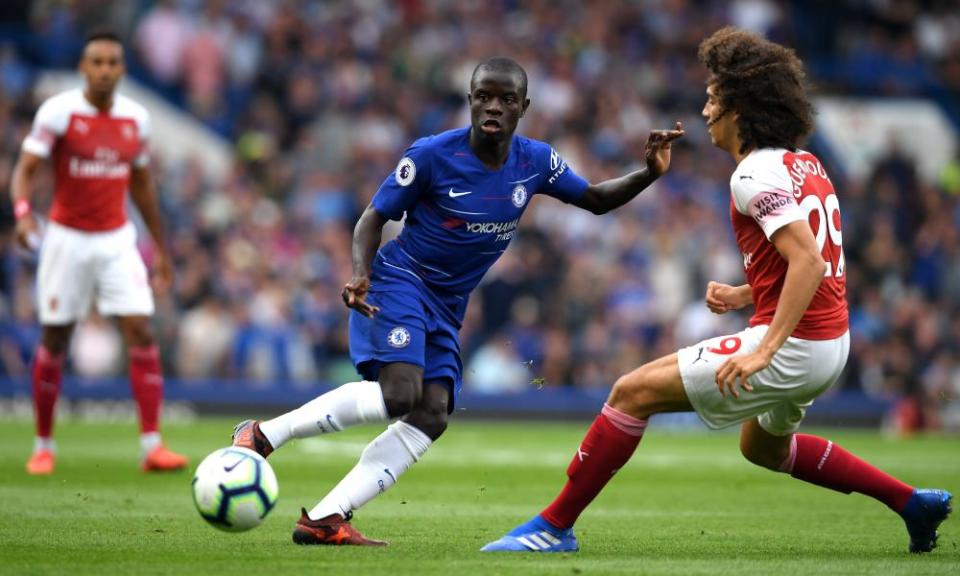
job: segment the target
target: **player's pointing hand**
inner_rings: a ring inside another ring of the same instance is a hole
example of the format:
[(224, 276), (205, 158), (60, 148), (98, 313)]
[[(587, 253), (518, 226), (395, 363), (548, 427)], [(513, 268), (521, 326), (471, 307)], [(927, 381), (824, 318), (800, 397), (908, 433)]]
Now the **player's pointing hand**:
[(653, 176), (658, 177), (665, 173), (669, 169), (671, 157), (671, 145), (673, 141), (683, 136), (685, 133), (682, 126), (682, 122), (677, 121), (673, 130), (653, 130), (648, 137), (645, 148), (645, 157), (649, 171)]
[(370, 286), (369, 278), (365, 277), (355, 277), (348, 283), (343, 288), (341, 295), (345, 305), (360, 312), (371, 319), (379, 310), (379, 308), (370, 304), (366, 303), (365, 298)]

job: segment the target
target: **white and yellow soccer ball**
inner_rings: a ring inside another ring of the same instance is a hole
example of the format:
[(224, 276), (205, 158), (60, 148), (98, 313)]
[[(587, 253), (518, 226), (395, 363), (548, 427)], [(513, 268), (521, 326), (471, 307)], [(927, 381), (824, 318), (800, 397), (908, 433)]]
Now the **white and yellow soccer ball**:
[(276, 504), (278, 496), (278, 483), (273, 470), (264, 458), (252, 450), (239, 447), (227, 447), (215, 451), (206, 457), (197, 468), (192, 481), (192, 490), (194, 502), (199, 513), (208, 523), (221, 530), (232, 532), (246, 531), (259, 525)]

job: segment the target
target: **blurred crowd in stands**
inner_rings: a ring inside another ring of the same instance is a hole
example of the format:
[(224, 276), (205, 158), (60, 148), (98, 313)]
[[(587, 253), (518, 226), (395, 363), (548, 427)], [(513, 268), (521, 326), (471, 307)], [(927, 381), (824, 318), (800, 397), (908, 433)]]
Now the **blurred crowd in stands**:
[[(527, 67), (532, 105), (519, 131), (552, 144), (578, 173), (595, 182), (637, 168), (647, 131), (683, 120), (688, 135), (675, 149), (672, 170), (641, 197), (614, 213), (598, 217), (544, 197), (534, 201), (513, 244), (473, 296), (463, 332), (466, 387), (479, 391), (517, 390), (532, 386), (609, 387), (622, 372), (702, 338), (739, 329), (746, 316), (712, 316), (701, 301), (707, 280), (742, 283), (742, 265), (728, 222), (730, 159), (711, 147), (701, 117), (705, 77), (695, 57), (699, 40), (727, 23), (749, 28), (797, 48), (821, 93), (931, 97), (960, 122), (960, 15), (953, 2), (636, 0), (632, 2), (376, 0), (319, 2), (240, 0), (129, 2), (39, 0), (15, 3), (24, 21), (0, 24), (0, 185), (4, 192), (0, 316), (0, 372), (25, 374), (37, 333), (31, 264), (13, 249), (8, 194), (12, 166), (37, 105), (31, 87), (42, 69), (74, 67), (85, 31), (106, 24), (126, 36), (129, 74), (231, 141), (236, 158), (229, 176), (216, 183), (196, 159), (178, 164), (152, 159), (178, 273), (173, 291), (159, 298), (156, 320), (169, 375), (188, 379), (245, 378), (269, 387), (282, 380), (304, 388), (353, 378), (347, 350), (346, 312), (338, 293), (351, 274), (350, 246), (353, 223), (412, 140), (468, 123), (465, 96), (472, 67), (485, 56), (510, 55)], [(810, 148), (825, 158), (841, 199), (854, 350), (840, 386), (882, 397), (904, 397), (896, 416), (905, 427), (938, 426), (941, 408), (960, 393), (960, 158), (944, 168), (938, 182), (919, 178), (913, 158), (922, 152), (893, 144), (866, 181), (845, 180), (841, 166), (813, 141)], [(122, 343), (111, 324), (95, 316), (79, 328), (74, 338), (73, 371), (92, 376), (122, 372)], [(144, 233), (143, 250), (149, 261), (151, 248)], [(39, 190), (50, 191), (49, 173)]]

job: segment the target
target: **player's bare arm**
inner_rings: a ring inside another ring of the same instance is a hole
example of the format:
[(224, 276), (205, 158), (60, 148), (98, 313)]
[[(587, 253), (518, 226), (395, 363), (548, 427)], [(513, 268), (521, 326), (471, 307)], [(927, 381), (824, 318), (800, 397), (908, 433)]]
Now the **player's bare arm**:
[(11, 187), (11, 199), (16, 220), (16, 235), (18, 243), (24, 248), (31, 249), (31, 237), (37, 234), (37, 223), (32, 212), (33, 178), (44, 159), (28, 152), (22, 152), (15, 167)]
[(685, 134), (681, 123), (677, 121), (673, 130), (652, 130), (645, 145), (646, 167), (621, 177), (590, 185), (583, 196), (575, 205), (596, 214), (603, 214), (624, 205), (639, 194), (669, 169), (672, 142)]
[(775, 232), (770, 240), (787, 263), (787, 271), (775, 313), (768, 330), (754, 352), (740, 356), (731, 357), (717, 370), (716, 383), (722, 395), (729, 391), (734, 397), (738, 397), (737, 382), (746, 391), (752, 390), (747, 378), (769, 366), (774, 355), (794, 330), (805, 312), (824, 277), (826, 264), (817, 248), (816, 241), (806, 220), (789, 223)]
[(345, 305), (360, 312), (370, 318), (379, 311), (378, 307), (369, 304), (364, 300), (370, 286), (369, 276), (373, 260), (382, 239), (382, 228), (388, 220), (371, 205), (367, 206), (357, 223), (354, 230), (352, 249), (353, 271), (353, 278), (344, 286), (341, 295)]
[(749, 284), (745, 284), (738, 286), (733, 286), (713, 281), (710, 281), (707, 286), (705, 298), (706, 305), (710, 311), (716, 314), (724, 314), (729, 311), (741, 309), (749, 305), (753, 304), (752, 291)]
[(173, 270), (161, 218), (154, 180), (148, 167), (134, 167), (131, 172), (130, 185), (130, 195), (133, 202), (140, 213), (154, 241), (157, 251), (153, 267), (154, 279), (154, 289), (161, 293), (169, 288), (173, 280)]

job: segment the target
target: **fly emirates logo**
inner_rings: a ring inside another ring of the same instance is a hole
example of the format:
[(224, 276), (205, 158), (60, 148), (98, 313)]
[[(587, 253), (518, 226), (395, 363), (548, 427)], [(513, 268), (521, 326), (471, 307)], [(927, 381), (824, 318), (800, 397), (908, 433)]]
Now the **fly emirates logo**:
[(519, 219), (506, 222), (469, 222), (465, 224), (466, 231), (477, 234), (496, 234), (495, 242), (508, 241), (512, 238), (519, 223)]
[(97, 147), (93, 159), (82, 158), (74, 156), (69, 159), (69, 172), (71, 177), (97, 179), (126, 179), (129, 175), (130, 167), (128, 163), (119, 161), (119, 153), (109, 148)]

